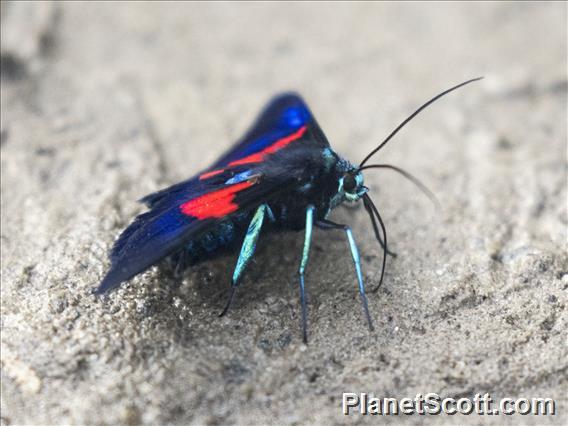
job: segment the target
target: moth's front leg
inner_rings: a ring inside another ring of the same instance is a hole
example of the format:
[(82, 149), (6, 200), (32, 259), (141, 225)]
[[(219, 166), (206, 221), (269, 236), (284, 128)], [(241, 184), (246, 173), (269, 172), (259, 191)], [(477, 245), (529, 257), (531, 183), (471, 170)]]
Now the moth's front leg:
[(253, 255), (260, 233), (266, 212), (270, 209), (265, 203), (258, 207), (258, 208), (249, 225), (237, 262), (232, 279), (230, 296), (225, 307), (219, 316), (224, 316), (227, 312), (232, 303), (238, 286), (240, 282), (240, 278), (243, 272)]
[(313, 205), (309, 205), (306, 210), (306, 220), (304, 245), (303, 248), (301, 261), (299, 269), (300, 291), (300, 297), (302, 313), (303, 341), (307, 344), (307, 310), (305, 294), (304, 279), (304, 275), (308, 260), (312, 236), (313, 224), (313, 219), (315, 208)]
[(359, 290), (366, 318), (367, 318), (369, 328), (371, 331), (374, 329), (368, 306), (368, 302), (366, 296), (364, 284), (362, 276), (361, 266), (359, 253), (350, 226), (335, 223), (324, 219), (316, 222), (316, 226), (325, 230), (336, 229), (340, 229), (345, 231), (348, 241), (350, 247), (351, 253), (357, 276), (359, 286)]

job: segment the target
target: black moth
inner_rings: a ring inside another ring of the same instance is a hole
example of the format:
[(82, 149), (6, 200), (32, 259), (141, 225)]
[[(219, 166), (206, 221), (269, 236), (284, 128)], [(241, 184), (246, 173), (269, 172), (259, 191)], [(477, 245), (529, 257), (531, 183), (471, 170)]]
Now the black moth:
[(230, 294), (222, 315), (226, 314), (233, 300), (244, 270), (252, 257), (261, 232), (290, 231), (306, 230), (299, 271), (299, 287), (302, 310), (303, 341), (307, 342), (307, 314), (304, 284), (304, 273), (308, 262), (313, 226), (326, 230), (341, 230), (346, 234), (355, 268), (362, 303), (369, 328), (373, 329), (366, 296), (358, 250), (350, 226), (332, 222), (327, 218), (333, 208), (345, 202), (355, 202), (361, 200), (370, 217), (375, 236), (383, 250), (382, 269), (378, 289), (383, 279), (388, 251), (386, 230), (383, 221), (364, 184), (363, 170), (383, 168), (396, 171), (412, 181), (430, 197), (435, 198), (416, 178), (399, 168), (388, 164), (367, 164), (368, 160), (376, 153), (406, 124), (430, 104), (453, 90), (480, 79), (476, 78), (457, 85), (439, 94), (424, 104), (399, 125), (380, 145), (373, 150), (356, 166), (335, 153), (305, 102), (297, 94), (283, 94), (272, 100), (243, 138), (229, 151), (210, 167), (192, 178), (145, 197), (141, 200), (150, 210), (138, 216), (120, 236), (110, 253), (111, 267), (95, 293), (100, 294), (112, 289), (167, 257), (173, 258), (181, 269), (213, 257), (228, 250), (240, 250), (233, 276)]

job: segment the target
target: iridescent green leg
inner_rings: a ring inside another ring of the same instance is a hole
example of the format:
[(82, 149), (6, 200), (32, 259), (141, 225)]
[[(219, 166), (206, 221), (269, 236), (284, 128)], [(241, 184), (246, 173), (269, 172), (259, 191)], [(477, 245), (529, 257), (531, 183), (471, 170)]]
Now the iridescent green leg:
[(374, 329), (369, 311), (367, 298), (366, 296), (364, 284), (362, 276), (361, 266), (359, 254), (350, 226), (338, 224), (327, 220), (323, 220), (316, 223), (317, 226), (322, 229), (341, 229), (345, 231), (349, 244), (353, 261), (357, 276), (359, 286), (359, 290), (365, 314), (370, 330)]
[(237, 262), (232, 278), (231, 291), (228, 301), (224, 309), (219, 316), (224, 316), (227, 312), (233, 301), (239, 282), (239, 278), (253, 255), (268, 206), (264, 204), (259, 206), (249, 225)]
[(304, 343), (307, 343), (307, 309), (305, 296), (304, 279), (304, 275), (308, 260), (312, 236), (313, 224), (313, 217), (315, 209), (313, 205), (309, 205), (306, 210), (306, 217), (305, 236), (302, 257), (299, 270), (300, 284), (300, 295), (302, 314), (303, 339)]

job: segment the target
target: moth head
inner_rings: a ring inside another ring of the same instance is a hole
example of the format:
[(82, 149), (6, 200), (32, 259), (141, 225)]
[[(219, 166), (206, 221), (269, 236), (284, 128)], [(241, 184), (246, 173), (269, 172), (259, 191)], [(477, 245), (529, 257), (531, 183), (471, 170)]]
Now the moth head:
[(368, 188), (363, 185), (364, 181), (362, 173), (356, 170), (352, 170), (343, 174), (339, 181), (339, 192), (342, 193), (347, 201), (352, 202), (359, 200), (364, 194), (368, 192)]

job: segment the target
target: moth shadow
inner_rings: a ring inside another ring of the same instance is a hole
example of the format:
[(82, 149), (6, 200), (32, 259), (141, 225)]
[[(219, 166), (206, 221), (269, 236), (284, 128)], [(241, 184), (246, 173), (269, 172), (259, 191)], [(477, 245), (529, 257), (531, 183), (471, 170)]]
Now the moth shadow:
[[(247, 312), (256, 305), (265, 302), (267, 298), (289, 298), (297, 286), (297, 272), (300, 260), (303, 238), (303, 232), (289, 232), (285, 233), (272, 233), (260, 238), (253, 257), (241, 277), (235, 299), (229, 312), (237, 311)], [(221, 312), (227, 302), (231, 289), (232, 277), (239, 253), (239, 248), (186, 267), (180, 272), (178, 263), (173, 258), (159, 265), (160, 282), (166, 282), (168, 287), (184, 302), (198, 309), (202, 307)]]

